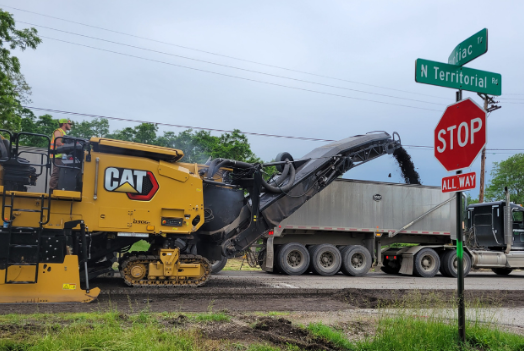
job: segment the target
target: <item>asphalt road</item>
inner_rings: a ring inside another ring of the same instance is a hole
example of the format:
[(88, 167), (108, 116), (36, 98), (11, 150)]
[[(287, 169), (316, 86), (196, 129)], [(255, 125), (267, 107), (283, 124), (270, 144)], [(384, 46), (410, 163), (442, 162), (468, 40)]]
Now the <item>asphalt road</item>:
[[(211, 286), (217, 284), (226, 288), (228, 282), (237, 287), (242, 282), (248, 289), (252, 283), (260, 287), (270, 288), (299, 289), (342, 289), (346, 288), (377, 289), (456, 289), (458, 281), (454, 278), (449, 278), (438, 275), (432, 278), (425, 278), (403, 275), (390, 275), (380, 272), (372, 272), (363, 277), (349, 277), (341, 274), (327, 277), (310, 274), (297, 276), (292, 276), (254, 271), (224, 271), (212, 276), (207, 285)], [(508, 276), (499, 276), (491, 272), (472, 272), (465, 279), (465, 290), (524, 290), (524, 271), (513, 272)]]

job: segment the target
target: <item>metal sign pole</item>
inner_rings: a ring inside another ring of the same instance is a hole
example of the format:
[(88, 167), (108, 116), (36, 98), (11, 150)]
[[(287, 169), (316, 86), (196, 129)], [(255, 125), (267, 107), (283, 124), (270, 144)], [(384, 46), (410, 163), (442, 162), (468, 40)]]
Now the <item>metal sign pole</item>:
[[(457, 276), (458, 310), (458, 322), (459, 340), (463, 343), (465, 343), (465, 312), (464, 289), (464, 276), (463, 257), (464, 253), (462, 228), (461, 223), (461, 204), (462, 192), (456, 192), (456, 237), (457, 265)], [(459, 90), (456, 95), (457, 102), (462, 100), (462, 90)], [(456, 174), (461, 174), (461, 171), (457, 171)]]

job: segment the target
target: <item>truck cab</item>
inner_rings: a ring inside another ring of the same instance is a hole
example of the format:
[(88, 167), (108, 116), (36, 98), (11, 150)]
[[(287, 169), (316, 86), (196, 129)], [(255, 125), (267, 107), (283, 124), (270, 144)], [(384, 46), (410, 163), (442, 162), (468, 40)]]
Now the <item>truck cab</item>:
[(496, 251), (500, 251), (507, 248), (509, 244), (512, 250), (524, 250), (524, 207), (518, 204), (510, 203), (509, 208), (506, 204), (506, 200), (488, 203), (474, 204), (467, 206), (467, 225), (470, 235), (468, 245), (471, 249), (478, 248), (485, 248)]

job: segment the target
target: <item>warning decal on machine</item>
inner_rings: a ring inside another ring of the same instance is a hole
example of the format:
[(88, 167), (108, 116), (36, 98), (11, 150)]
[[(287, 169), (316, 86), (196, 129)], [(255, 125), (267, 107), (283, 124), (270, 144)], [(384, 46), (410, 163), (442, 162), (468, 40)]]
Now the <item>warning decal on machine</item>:
[(63, 290), (76, 290), (76, 284), (63, 284)]

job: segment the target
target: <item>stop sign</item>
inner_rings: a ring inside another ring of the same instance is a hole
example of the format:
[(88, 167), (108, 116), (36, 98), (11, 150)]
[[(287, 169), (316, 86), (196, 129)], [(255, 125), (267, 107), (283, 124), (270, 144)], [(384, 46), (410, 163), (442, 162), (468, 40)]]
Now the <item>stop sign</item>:
[(472, 100), (469, 98), (455, 104), (448, 106), (436, 127), (434, 131), (434, 150), (435, 156), (448, 172), (469, 167), (484, 147), (487, 141), (486, 112)]

